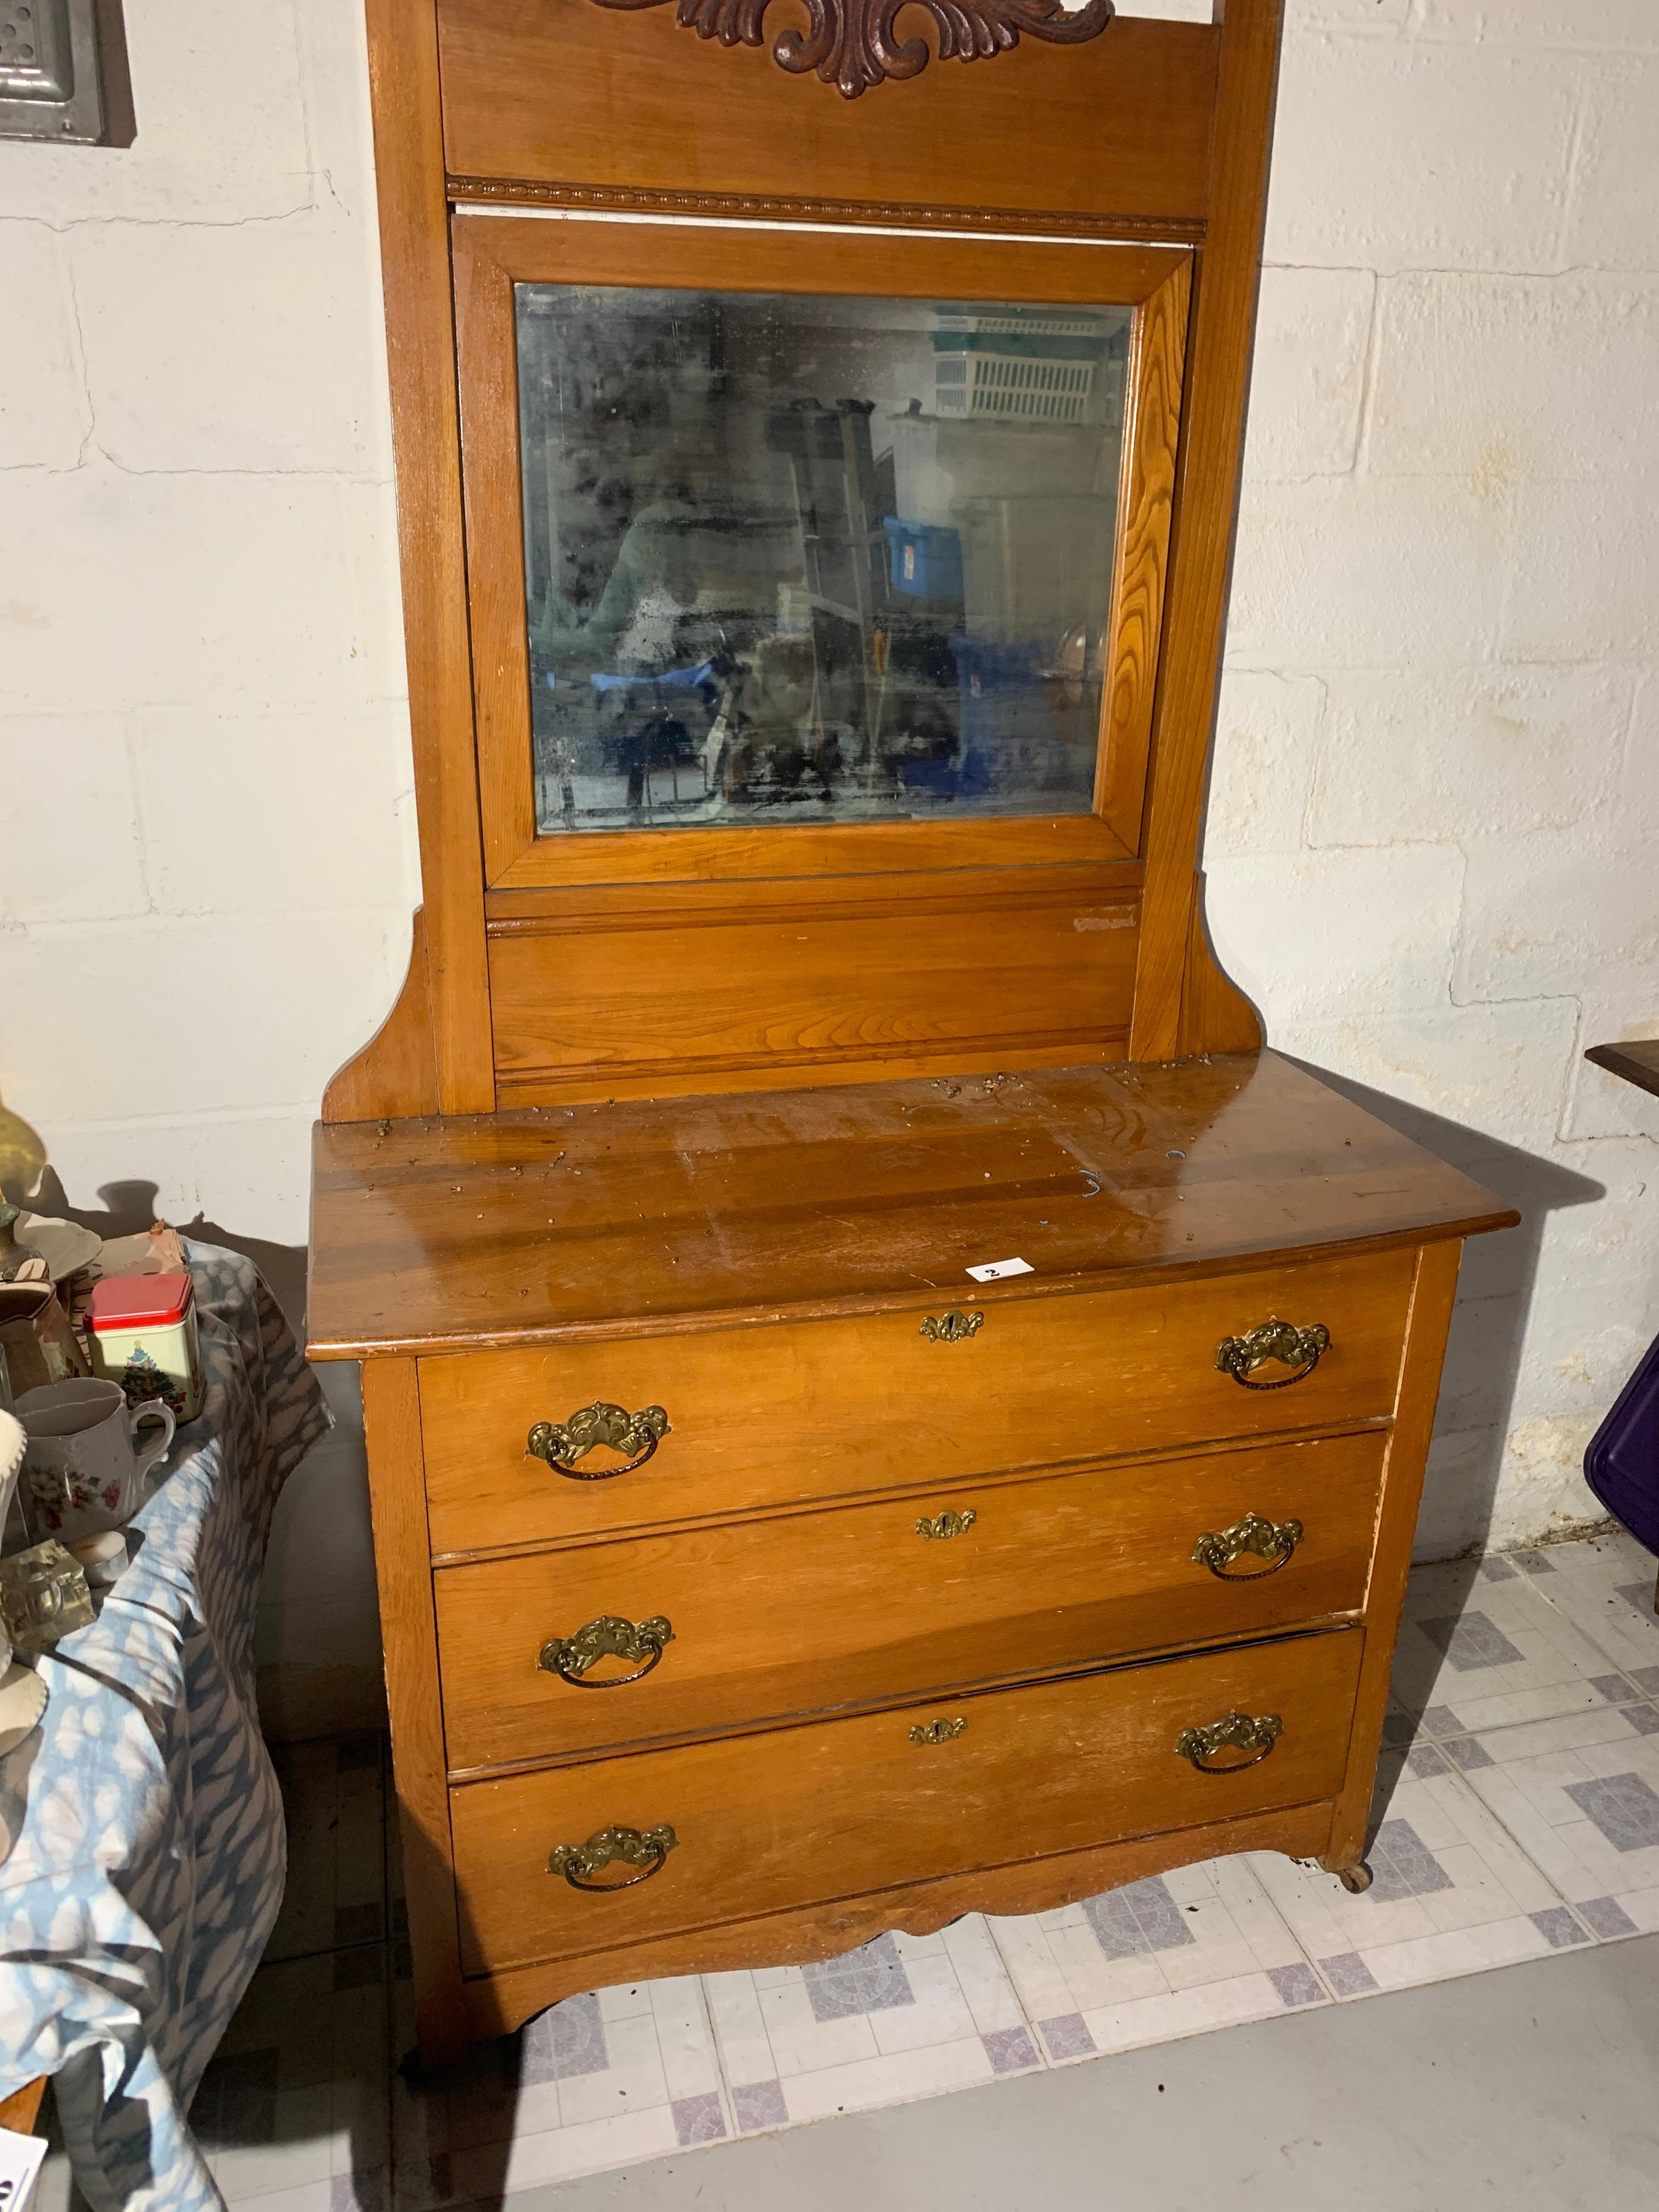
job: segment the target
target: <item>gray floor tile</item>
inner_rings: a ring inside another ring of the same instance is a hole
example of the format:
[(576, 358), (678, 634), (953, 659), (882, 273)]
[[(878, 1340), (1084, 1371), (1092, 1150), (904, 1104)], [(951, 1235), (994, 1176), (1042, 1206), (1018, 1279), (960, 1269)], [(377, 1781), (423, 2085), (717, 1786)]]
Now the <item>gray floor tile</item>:
[(1115, 1960), (1190, 1945), (1196, 1940), (1161, 1877), (1143, 1880), (1085, 1901), (1082, 1908), (1106, 1957)]

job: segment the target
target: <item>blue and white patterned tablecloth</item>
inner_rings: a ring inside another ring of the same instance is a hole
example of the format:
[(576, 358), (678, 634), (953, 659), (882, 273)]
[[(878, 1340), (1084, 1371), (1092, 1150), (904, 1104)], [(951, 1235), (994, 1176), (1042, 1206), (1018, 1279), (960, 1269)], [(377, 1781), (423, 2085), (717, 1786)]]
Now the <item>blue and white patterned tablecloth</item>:
[(179, 1435), (154, 1493), (131, 1526), (142, 1541), (93, 1626), (70, 1635), (38, 1664), (51, 1701), (39, 1735), (8, 1760), (1, 1810), (19, 1841), (0, 1870), (0, 2094), (44, 2072), (53, 2075), (60, 2122), (77, 2182), (96, 2212), (206, 2212), (224, 2203), (185, 2118), (198, 2082), (256, 1967), (282, 1902), (287, 1844), (277, 1782), (258, 1728), (254, 1694), (253, 1622), (272, 1510), (284, 1479), (330, 1424), (321, 1393), (276, 1305), (249, 1261), (218, 1248), (185, 1242), (195, 1285), (207, 1395), (202, 1415)]

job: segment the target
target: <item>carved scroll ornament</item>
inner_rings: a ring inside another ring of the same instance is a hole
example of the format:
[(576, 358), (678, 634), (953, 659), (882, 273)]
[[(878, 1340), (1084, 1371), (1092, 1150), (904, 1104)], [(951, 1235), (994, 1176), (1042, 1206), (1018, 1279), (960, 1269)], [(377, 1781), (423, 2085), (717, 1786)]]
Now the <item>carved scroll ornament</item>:
[[(1115, 14), (1115, 0), (1090, 0), (1069, 13), (1055, 0), (801, 0), (809, 18), (805, 31), (786, 27), (773, 39), (771, 51), (778, 66), (795, 75), (812, 71), (851, 100), (884, 80), (913, 78), (927, 66), (930, 55), (923, 37), (896, 37), (895, 20), (907, 5), (925, 8), (936, 25), (940, 60), (987, 58), (1018, 45), (1022, 33), (1049, 44), (1075, 45), (1098, 36)], [(676, 23), (728, 46), (741, 43), (757, 47), (764, 42), (763, 21), (771, 0), (676, 0)], [(594, 0), (600, 7), (632, 9), (666, 4), (666, 0)]]

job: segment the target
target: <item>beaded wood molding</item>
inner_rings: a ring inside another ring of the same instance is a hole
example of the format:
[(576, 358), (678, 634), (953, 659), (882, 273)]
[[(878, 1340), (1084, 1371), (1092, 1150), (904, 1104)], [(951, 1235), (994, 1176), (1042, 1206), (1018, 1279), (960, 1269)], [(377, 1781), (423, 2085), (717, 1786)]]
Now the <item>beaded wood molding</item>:
[[(773, 59), (791, 74), (813, 73), (851, 100), (887, 80), (912, 78), (927, 66), (931, 52), (922, 37), (895, 38), (895, 20), (905, 5), (921, 6), (934, 19), (939, 60), (986, 58), (1018, 46), (1022, 33), (1049, 44), (1076, 45), (1098, 36), (1115, 15), (1115, 0), (1087, 0), (1081, 8), (1067, 13), (1058, 0), (804, 0), (809, 21), (805, 31), (786, 27), (771, 42)], [(725, 46), (763, 44), (763, 18), (771, 0), (676, 0), (676, 23)], [(595, 4), (622, 11), (665, 5), (668, 0), (594, 0)]]
[(1030, 234), (1054, 237), (1081, 236), (1131, 243), (1199, 244), (1206, 228), (1201, 220), (1163, 220), (1058, 210), (1000, 210), (913, 203), (871, 203), (753, 194), (703, 192), (450, 174), (447, 179), (447, 198), (455, 205), (506, 205), (757, 221)]

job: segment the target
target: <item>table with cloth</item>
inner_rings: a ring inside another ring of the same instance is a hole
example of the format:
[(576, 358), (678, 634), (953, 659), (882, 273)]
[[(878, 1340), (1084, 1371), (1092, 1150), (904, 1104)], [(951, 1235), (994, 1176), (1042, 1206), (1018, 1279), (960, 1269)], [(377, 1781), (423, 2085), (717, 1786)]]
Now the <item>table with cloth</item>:
[(145, 2208), (189, 2212), (224, 2203), (186, 2118), (197, 2086), (256, 1968), (282, 1902), (287, 1845), (278, 1784), (258, 1727), (254, 1693), (253, 1618), (273, 1508), (285, 1478), (330, 1424), (321, 1392), (276, 1304), (251, 1263), (237, 1254), (185, 1239), (198, 1310), (206, 1396), (201, 1416), (179, 1432), (149, 1498), (129, 1528), (131, 1561), (90, 1626), (67, 1636), (37, 1663), (51, 1698), (40, 1730), (0, 1765), (0, 1810), (18, 1841), (0, 1870), (0, 2097), (40, 2073), (52, 2075), (59, 2121), (78, 2185), (96, 2212)]

